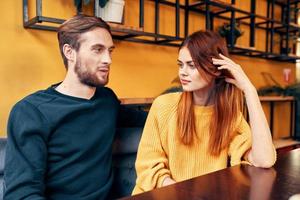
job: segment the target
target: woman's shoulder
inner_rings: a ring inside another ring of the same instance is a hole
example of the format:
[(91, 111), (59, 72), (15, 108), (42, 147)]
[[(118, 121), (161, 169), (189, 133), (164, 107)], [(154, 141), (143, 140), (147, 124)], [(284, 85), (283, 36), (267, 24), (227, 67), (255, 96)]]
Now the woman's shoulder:
[(179, 92), (175, 92), (177, 93), (170, 93), (161, 95), (156, 98), (153, 102), (151, 109), (157, 110), (158, 112), (162, 112), (171, 110), (176, 109), (177, 106), (181, 95), (183, 93)]
[(153, 104), (158, 105), (156, 104), (165, 106), (177, 104), (179, 101), (180, 97), (182, 93), (180, 92), (173, 92), (175, 93), (170, 93), (161, 95), (156, 98), (153, 103)]
[(153, 103), (151, 107), (150, 112), (148, 116), (151, 115), (155, 116), (157, 119), (159, 124), (161, 124), (164, 128), (167, 123), (166, 122), (170, 120), (171, 117), (175, 116), (177, 110), (178, 104), (181, 94), (181, 93), (176, 92), (178, 93), (172, 93), (164, 94), (156, 98)]

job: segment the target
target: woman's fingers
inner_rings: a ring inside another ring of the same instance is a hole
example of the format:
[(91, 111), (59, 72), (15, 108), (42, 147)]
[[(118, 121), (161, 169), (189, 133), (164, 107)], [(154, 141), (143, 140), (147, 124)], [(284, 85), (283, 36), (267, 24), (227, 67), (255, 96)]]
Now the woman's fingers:
[(234, 67), (240, 69), (241, 69), (240, 65), (237, 64), (229, 58), (221, 54), (219, 54), (222, 59), (212, 58), (213, 64), (218, 65), (224, 65), (228, 64), (233, 66), (231, 67)]
[(239, 70), (233, 67), (231, 66), (233, 65), (228, 65), (228, 64), (226, 65), (222, 65), (218, 67), (218, 70), (226, 69), (227, 70), (231, 73), (234, 79), (241, 78), (241, 74)]
[(223, 59), (231, 63), (231, 64), (235, 64), (236, 63), (229, 58), (220, 53), (219, 52), (219, 56)]
[(219, 65), (217, 70), (221, 70), (225, 69), (229, 71), (233, 77), (232, 78), (226, 77), (225, 80), (227, 82), (233, 84), (243, 91), (246, 91), (247, 87), (251, 86), (252, 85), (250, 81), (244, 72), (240, 65), (237, 64), (232, 61), (232, 60), (221, 54), (219, 54), (222, 59), (220, 59), (212, 58), (213, 64), (215, 65)]
[(235, 68), (237, 68), (237, 65), (236, 64), (232, 64), (232, 63), (226, 60), (217, 59), (213, 58), (212, 60), (214, 65), (229, 65)]
[(213, 64), (217, 65), (228, 64), (229, 64), (228, 61), (224, 61), (226, 60), (212, 58)]
[(241, 73), (242, 73), (242, 70), (239, 65), (235, 64), (234, 65), (230, 63), (227, 62), (229, 61), (214, 61), (213, 64), (217, 65), (221, 65), (219, 66), (218, 67), (219, 71), (221, 69), (226, 69), (230, 71), (231, 73), (233, 70), (238, 72)]
[(226, 69), (230, 72), (233, 73), (238, 70), (231, 65), (227, 64), (224, 64), (220, 66), (219, 65), (218, 70)]
[(225, 81), (229, 83), (233, 84), (237, 86), (237, 83), (235, 79), (229, 78), (225, 78)]

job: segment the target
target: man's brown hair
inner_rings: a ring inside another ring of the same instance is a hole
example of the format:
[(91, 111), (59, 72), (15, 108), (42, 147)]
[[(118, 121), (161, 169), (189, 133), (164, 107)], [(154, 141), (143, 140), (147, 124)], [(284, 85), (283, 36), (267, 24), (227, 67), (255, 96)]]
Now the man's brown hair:
[(68, 68), (67, 58), (65, 56), (63, 52), (63, 48), (64, 44), (68, 44), (77, 51), (78, 51), (80, 47), (80, 43), (79, 41), (80, 35), (84, 33), (92, 30), (97, 27), (102, 28), (108, 31), (111, 36), (110, 26), (104, 21), (100, 18), (95, 17), (81, 14), (79, 14), (64, 22), (58, 29), (58, 37), (60, 52), (62, 56), (65, 67)]

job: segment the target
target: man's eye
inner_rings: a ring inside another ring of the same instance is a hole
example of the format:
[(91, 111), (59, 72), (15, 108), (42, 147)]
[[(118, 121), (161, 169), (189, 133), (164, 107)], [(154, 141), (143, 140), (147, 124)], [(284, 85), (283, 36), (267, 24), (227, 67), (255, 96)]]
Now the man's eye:
[(102, 51), (102, 49), (101, 48), (97, 48), (93, 50), (97, 53), (98, 53)]

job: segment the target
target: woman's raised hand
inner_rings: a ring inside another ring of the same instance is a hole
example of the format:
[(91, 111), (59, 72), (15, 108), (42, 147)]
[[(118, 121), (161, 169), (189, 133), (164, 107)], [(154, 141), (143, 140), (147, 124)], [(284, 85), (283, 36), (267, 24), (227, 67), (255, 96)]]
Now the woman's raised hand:
[(249, 79), (242, 69), (240, 65), (237, 64), (229, 58), (221, 54), (219, 54), (222, 59), (212, 58), (213, 64), (215, 65), (219, 65), (218, 70), (226, 69), (227, 70), (232, 74), (233, 78), (226, 77), (225, 80), (227, 82), (235, 85), (244, 92), (245, 92), (249, 89), (253, 89), (253, 87), (254, 87)]

